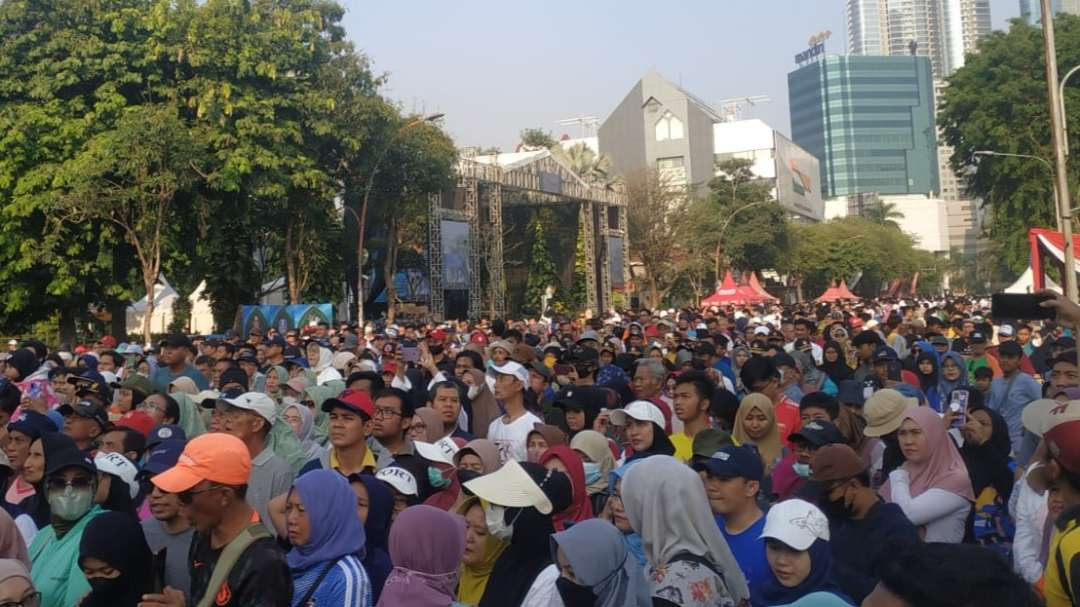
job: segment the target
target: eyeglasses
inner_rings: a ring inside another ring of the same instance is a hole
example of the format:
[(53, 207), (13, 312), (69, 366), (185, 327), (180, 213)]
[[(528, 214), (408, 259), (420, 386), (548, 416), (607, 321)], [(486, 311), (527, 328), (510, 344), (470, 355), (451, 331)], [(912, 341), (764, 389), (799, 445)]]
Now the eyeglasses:
[(39, 607), (42, 594), (39, 592), (31, 592), (18, 601), (8, 601), (0, 603), (0, 607)]
[(59, 477), (52, 477), (46, 480), (46, 486), (49, 491), (63, 491), (69, 486), (76, 490), (81, 490), (90, 489), (92, 485), (92, 481), (89, 477), (81, 476), (71, 478), (71, 482)]
[(402, 413), (396, 410), (389, 408), (383, 407), (379, 407), (374, 409), (374, 417), (379, 418), (390, 418), (403, 415)]
[(198, 490), (189, 490), (178, 493), (177, 497), (180, 502), (185, 505), (190, 505), (196, 495), (218, 489), (226, 488), (222, 485), (212, 485), (204, 489)]

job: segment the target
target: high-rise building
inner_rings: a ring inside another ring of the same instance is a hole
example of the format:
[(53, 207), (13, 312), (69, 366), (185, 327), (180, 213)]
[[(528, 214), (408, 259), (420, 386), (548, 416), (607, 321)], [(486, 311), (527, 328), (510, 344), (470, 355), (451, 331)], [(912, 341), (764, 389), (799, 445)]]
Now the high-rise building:
[(935, 78), (945, 78), (964, 64), (965, 55), (975, 51), (978, 40), (991, 32), (989, 0), (846, 0), (846, 11), (848, 34), (848, 53), (856, 55), (916, 55), (929, 57)]
[(826, 198), (858, 195), (863, 193), (936, 195), (940, 190), (932, 72), (929, 59), (925, 57), (828, 56), (788, 73), (792, 141), (820, 160), (822, 192)]
[[(1019, 0), (1021, 18), (1025, 20), (1030, 24), (1034, 25), (1040, 22), (1041, 9), (1039, 0)], [(1051, 0), (1051, 9), (1053, 14), (1063, 13), (1075, 15), (1080, 15), (1080, 0)]]

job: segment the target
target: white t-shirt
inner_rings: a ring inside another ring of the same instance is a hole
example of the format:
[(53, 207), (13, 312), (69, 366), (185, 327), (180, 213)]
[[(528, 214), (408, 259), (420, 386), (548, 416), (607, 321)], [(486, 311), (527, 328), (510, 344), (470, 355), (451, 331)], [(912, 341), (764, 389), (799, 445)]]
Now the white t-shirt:
[(510, 423), (505, 422), (505, 416), (501, 416), (492, 421), (488, 430), (487, 438), (499, 448), (500, 461), (504, 463), (510, 459), (520, 461), (527, 461), (527, 444), (528, 434), (534, 429), (534, 425), (544, 421), (530, 412), (526, 412), (521, 417)]

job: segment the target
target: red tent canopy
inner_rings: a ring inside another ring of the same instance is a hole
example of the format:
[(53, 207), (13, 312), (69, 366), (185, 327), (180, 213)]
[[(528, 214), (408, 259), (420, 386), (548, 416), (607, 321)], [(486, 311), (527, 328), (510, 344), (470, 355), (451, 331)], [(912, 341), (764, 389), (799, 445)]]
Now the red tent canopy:
[(778, 301), (778, 299), (767, 292), (762, 286), (758, 280), (755, 272), (750, 272), (750, 277), (747, 285), (756, 293), (763, 298), (764, 301)]
[(831, 303), (843, 300), (856, 300), (860, 298), (853, 294), (846, 285), (846, 281), (842, 280), (838, 286), (831, 286), (820, 296), (815, 301), (818, 303)]
[(846, 284), (846, 280), (842, 279), (839, 286), (837, 290), (840, 299), (849, 300), (856, 300), (861, 299), (851, 292)]
[[(1031, 256), (1031, 266), (1033, 273), (1033, 290), (1040, 290), (1046, 287), (1046, 278), (1042, 262), (1045, 257), (1056, 264), (1060, 271), (1064, 271), (1064, 236), (1059, 232), (1044, 228), (1030, 228), (1029, 233), (1029, 241)], [(1080, 251), (1080, 234), (1073, 235), (1073, 245), (1074, 251)], [(1074, 261), (1076, 269), (1080, 271), (1080, 264)]]
[(727, 271), (721, 284), (715, 293), (702, 300), (701, 304), (703, 307), (725, 305), (740, 305), (775, 300), (771, 295), (758, 293), (750, 286), (737, 284), (731, 272)]

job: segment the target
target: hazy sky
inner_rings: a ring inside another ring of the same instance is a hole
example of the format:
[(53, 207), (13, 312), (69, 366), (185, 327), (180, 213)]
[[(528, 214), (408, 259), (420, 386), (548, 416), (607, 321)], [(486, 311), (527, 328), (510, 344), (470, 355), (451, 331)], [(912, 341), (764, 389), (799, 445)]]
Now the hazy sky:
[[(592, 114), (603, 121), (647, 69), (653, 68), (709, 103), (732, 97), (766, 95), (772, 99), (743, 114), (762, 119), (785, 133), (789, 132), (786, 74), (794, 68), (793, 56), (807, 47), (807, 38), (822, 30), (834, 32), (826, 47), (833, 54), (847, 51), (842, 0), (678, 0), (667, 2), (632, 0), (501, 0), (465, 0), (451, 3), (444, 0), (342, 0), (347, 8), (346, 27), (355, 44), (372, 58), (375, 69), (391, 76), (385, 93), (409, 111), (446, 113), (444, 124), (459, 145), (497, 146), (509, 151), (517, 142), (520, 129), (536, 126), (551, 130), (556, 137), (565, 132), (577, 137), (579, 129), (555, 124), (560, 119)], [(1019, 15), (1019, 0), (990, 0), (994, 28), (1004, 28), (1008, 19)]]

